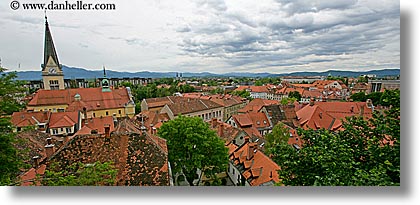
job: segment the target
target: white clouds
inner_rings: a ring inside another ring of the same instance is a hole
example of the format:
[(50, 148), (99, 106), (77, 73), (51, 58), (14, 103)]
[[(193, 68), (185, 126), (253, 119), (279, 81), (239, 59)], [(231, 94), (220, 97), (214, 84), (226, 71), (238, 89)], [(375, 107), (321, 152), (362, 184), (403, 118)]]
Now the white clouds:
[[(117, 11), (88, 12), (80, 11), (55, 11), (48, 14), (61, 63), (95, 69), (106, 63), (107, 67), (118, 69), (122, 68), (131, 71), (145, 70), (156, 71), (203, 71), (220, 72), (241, 71), (259, 72), (263, 70), (270, 72), (284, 72), (295, 69), (324, 70), (334, 68), (351, 70), (395, 67), (399, 67), (399, 2), (395, 0), (264, 0), (257, 1), (215, 0), (202, 0), (198, 1), (186, 0), (176, 1), (163, 0), (159, 1), (116, 1)], [(4, 49), (0, 53), (4, 65), (14, 68), (15, 61), (22, 61), (26, 70), (38, 67), (42, 57), (43, 25), (43, 12), (7, 11), (0, 14), (0, 27), (9, 29), (2, 34), (1, 45), (10, 45), (10, 41), (15, 41), (13, 51), (25, 50), (25, 55), (19, 55), (19, 59)], [(28, 44), (21, 44), (23, 37)], [(32, 31), (37, 35), (28, 36)], [(0, 5), (3, 10), (6, 5)]]

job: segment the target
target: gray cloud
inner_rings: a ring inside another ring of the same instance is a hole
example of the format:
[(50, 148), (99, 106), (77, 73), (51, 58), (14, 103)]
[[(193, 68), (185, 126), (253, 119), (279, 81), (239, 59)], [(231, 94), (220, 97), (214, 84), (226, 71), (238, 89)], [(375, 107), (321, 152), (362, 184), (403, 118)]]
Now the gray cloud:
[[(378, 7), (374, 10), (369, 7), (360, 4), (357, 0), (349, 1), (318, 1), (300, 0), (296, 1), (280, 0), (278, 10), (274, 10), (270, 13), (260, 14), (267, 18), (260, 18), (250, 17), (238, 11), (230, 12), (229, 10), (220, 15), (216, 15), (207, 19), (208, 23), (204, 22), (188, 22), (191, 26), (190, 32), (183, 35), (184, 39), (179, 45), (184, 54), (193, 57), (218, 58), (233, 66), (251, 66), (255, 64), (269, 66), (287, 66), (306, 65), (317, 63), (338, 62), (344, 60), (349, 60), (349, 57), (343, 58), (341, 54), (352, 55), (375, 52), (383, 48), (388, 44), (390, 39), (399, 40), (399, 7), (392, 6), (382, 8)], [(312, 59), (303, 59), (309, 55)], [(331, 56), (327, 60), (324, 56)]]

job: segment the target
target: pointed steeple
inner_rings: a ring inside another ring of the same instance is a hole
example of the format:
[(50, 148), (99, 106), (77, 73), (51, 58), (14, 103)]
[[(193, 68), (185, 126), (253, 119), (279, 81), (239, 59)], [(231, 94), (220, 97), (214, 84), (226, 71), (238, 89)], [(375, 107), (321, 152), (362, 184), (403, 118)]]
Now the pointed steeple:
[(50, 58), (51, 57), (54, 62), (59, 68), (61, 71), (61, 66), (59, 62), (57, 54), (55, 48), (53, 40), (49, 26), (47, 17), (45, 14), (45, 32), (44, 51), (44, 63), (41, 68), (45, 68), (48, 64), (48, 62)]
[(106, 73), (105, 66), (103, 66), (103, 72), (104, 76), (101, 83), (102, 87), (102, 92), (111, 92), (111, 91), (108, 78), (107, 79)]

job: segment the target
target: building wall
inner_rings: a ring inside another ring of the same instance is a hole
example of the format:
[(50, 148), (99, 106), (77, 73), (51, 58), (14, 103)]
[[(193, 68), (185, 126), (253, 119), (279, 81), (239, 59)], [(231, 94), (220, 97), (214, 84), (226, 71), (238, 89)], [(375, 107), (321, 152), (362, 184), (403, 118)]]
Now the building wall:
[(27, 106), (28, 111), (29, 110), (32, 110), (36, 112), (37, 111), (45, 111), (58, 112), (59, 109), (63, 109), (66, 110), (68, 106), (67, 104), (63, 104), (59, 105), (47, 105), (43, 106), (45, 105), (39, 106)]
[[(181, 114), (184, 116), (191, 117), (199, 117), (203, 119), (204, 121), (208, 121), (212, 119), (212, 118), (216, 118), (217, 120), (222, 121), (223, 119), (223, 107), (218, 108), (210, 109), (191, 113), (185, 113)], [(169, 106), (165, 105), (161, 110), (160, 113), (167, 113), (169, 117), (171, 120), (175, 118), (178, 114), (174, 114), (170, 109)]]
[(259, 92), (250, 92), (250, 97), (254, 99), (256, 98), (267, 99), (267, 93)]
[(54, 135), (62, 135), (66, 134), (69, 135), (73, 135), (75, 132), (76, 131), (75, 126), (71, 126), (73, 127), (69, 127), (53, 128), (49, 129), (49, 134)]
[(240, 172), (232, 163), (233, 162), (229, 162), (228, 171), (227, 173), (232, 182), (233, 182), (235, 186), (239, 186), (241, 184), (242, 176)]
[(226, 122), (232, 115), (237, 114), (238, 114), (238, 110), (242, 108), (246, 105), (246, 103), (243, 103), (235, 105), (228, 107), (224, 107), (223, 112), (224, 112), (223, 117), (223, 122)]
[[(125, 107), (110, 109), (100, 110), (88, 111), (87, 113), (87, 117), (89, 118), (98, 117), (111, 116), (115, 113), (116, 117), (125, 117), (126, 115), (131, 118), (135, 115), (135, 105), (129, 104)], [(65, 112), (68, 106), (66, 105), (51, 105), (49, 106), (28, 106), (27, 108), (28, 110), (39, 111), (45, 111), (58, 112), (58, 109), (64, 109)]]

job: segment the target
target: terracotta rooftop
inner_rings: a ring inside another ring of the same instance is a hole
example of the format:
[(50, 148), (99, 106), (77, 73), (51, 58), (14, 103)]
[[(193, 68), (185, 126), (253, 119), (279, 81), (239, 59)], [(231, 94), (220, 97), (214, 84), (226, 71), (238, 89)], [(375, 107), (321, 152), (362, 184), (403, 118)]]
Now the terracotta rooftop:
[(108, 116), (104, 117), (92, 118), (82, 120), (82, 128), (75, 133), (75, 135), (79, 135), (90, 134), (92, 133), (92, 130), (97, 130), (95, 131), (99, 134), (104, 134), (105, 132), (105, 126), (108, 125), (110, 126), (110, 132), (111, 132), (115, 129), (114, 125), (114, 121), (112, 116)]
[(17, 127), (22, 127), (33, 126), (37, 124), (37, 122), (42, 123), (47, 123), (50, 117), (50, 115), (51, 113), (47, 111), (43, 112), (15, 112), (12, 114), (11, 121), (12, 124)]
[(249, 102), (246, 106), (241, 109), (238, 110), (239, 113), (254, 112), (258, 112), (260, 111), (262, 107), (272, 105), (276, 105), (280, 104), (279, 101), (275, 100), (271, 100), (256, 98)]
[(280, 168), (278, 165), (262, 152), (255, 148), (256, 147), (255, 143), (246, 142), (241, 146), (231, 153), (229, 157), (231, 161), (235, 166), (240, 167), (239, 170), (243, 170), (241, 172), (242, 176), (246, 179), (251, 186), (255, 186), (272, 185), (280, 181), (278, 171)]
[[(67, 111), (75, 111), (82, 110), (84, 106), (88, 110), (86, 111), (95, 110), (110, 109), (115, 108), (119, 108), (123, 107), (130, 102), (130, 97), (127, 90), (125, 88), (117, 89), (111, 89), (111, 92), (102, 92), (102, 88), (82, 88), (59, 90), (44, 90), (42, 89), (38, 90), (33, 98), (28, 104), (28, 106), (36, 106), (59, 105), (68, 105)], [(81, 99), (78, 102), (75, 98), (75, 94), (79, 94)]]
[(112, 161), (118, 170), (117, 177), (117, 181), (116, 185), (135, 186), (148, 186), (169, 185), (168, 159), (167, 152), (165, 152), (166, 147), (160, 146), (160, 143), (167, 143), (163, 139), (157, 142), (145, 133), (141, 133), (137, 126), (128, 119), (123, 119), (117, 126), (115, 130), (109, 136), (97, 134), (77, 135), (71, 139), (48, 160), (50, 162), (58, 162), (60, 166), (59, 169), (64, 169), (75, 162), (89, 163), (93, 163), (98, 161), (103, 162)]
[(73, 112), (59, 112), (51, 113), (51, 117), (49, 123), (49, 128), (71, 127), (78, 123), (79, 117), (79, 112), (77, 111)]
[(364, 118), (368, 119), (372, 117), (372, 108), (368, 108), (366, 102), (315, 102), (315, 105), (317, 105), (329, 114), (334, 117), (341, 120), (345, 120), (345, 116), (346, 117), (356, 116), (355, 115), (359, 116), (363, 115)]
[(240, 86), (234, 90), (237, 91), (250, 90), (250, 92), (267, 93), (269, 92), (268, 88), (265, 86)]
[(234, 127), (227, 123), (222, 122), (217, 120), (218, 119), (213, 118), (210, 122), (209, 120), (211, 130), (212, 129), (215, 130), (218, 136), (226, 142), (224, 143), (229, 143), (233, 141), (242, 131), (241, 129), (237, 128)]
[(171, 99), (173, 103), (168, 104), (168, 106), (173, 113), (175, 115), (192, 113), (200, 111), (209, 110), (207, 109), (221, 108), (222, 106), (212, 101), (203, 99), (197, 99), (180, 97), (172, 96)]
[(340, 129), (342, 125), (341, 121), (339, 119), (335, 118), (329, 114), (324, 110), (317, 105), (308, 105), (296, 112), (296, 114), (298, 118), (300, 127), (304, 129), (315, 129), (315, 130), (323, 128), (327, 130), (332, 130), (334, 131)]

